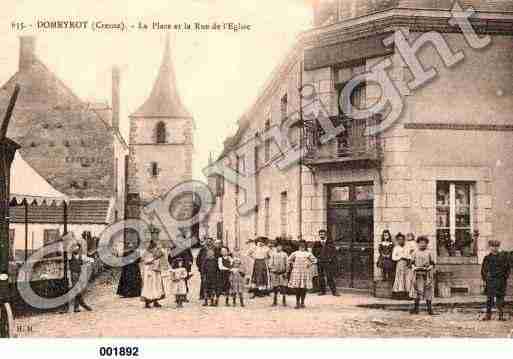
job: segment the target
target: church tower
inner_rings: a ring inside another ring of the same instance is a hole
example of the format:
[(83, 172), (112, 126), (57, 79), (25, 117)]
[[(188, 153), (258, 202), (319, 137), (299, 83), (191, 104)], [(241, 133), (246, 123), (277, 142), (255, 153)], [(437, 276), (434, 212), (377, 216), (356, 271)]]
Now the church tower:
[(182, 103), (176, 85), (176, 79), (171, 54), (169, 37), (167, 37), (161, 66), (149, 98), (130, 116), (130, 156), (128, 173), (129, 177), (129, 202), (135, 201), (142, 205), (167, 192), (179, 183), (192, 179), (193, 128), (194, 121), (192, 116)]

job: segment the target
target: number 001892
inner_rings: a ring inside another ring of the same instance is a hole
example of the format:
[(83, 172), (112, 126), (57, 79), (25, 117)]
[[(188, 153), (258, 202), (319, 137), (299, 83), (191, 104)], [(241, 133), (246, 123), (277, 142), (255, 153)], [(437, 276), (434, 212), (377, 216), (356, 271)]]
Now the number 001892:
[(139, 355), (139, 348), (137, 347), (100, 347), (99, 350), (99, 356), (102, 357), (138, 357)]

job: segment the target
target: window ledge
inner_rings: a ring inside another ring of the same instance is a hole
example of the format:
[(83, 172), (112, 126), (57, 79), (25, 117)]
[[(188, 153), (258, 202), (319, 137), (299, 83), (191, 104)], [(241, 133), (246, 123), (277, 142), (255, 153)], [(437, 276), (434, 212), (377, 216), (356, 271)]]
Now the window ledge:
[(468, 264), (478, 264), (478, 258), (477, 256), (469, 257), (444, 257), (438, 256), (437, 259), (437, 264), (447, 264), (451, 265)]

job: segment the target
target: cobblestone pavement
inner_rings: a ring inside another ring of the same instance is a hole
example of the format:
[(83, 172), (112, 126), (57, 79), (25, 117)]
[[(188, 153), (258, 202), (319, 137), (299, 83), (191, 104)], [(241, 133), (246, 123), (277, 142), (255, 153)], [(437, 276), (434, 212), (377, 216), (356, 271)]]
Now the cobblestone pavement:
[[(432, 317), (425, 315), (411, 316), (407, 311), (370, 309), (358, 307), (358, 304), (365, 304), (372, 300), (368, 296), (356, 294), (343, 294), (339, 297), (307, 295), (307, 309), (297, 310), (293, 308), (295, 297), (289, 296), (289, 307), (270, 307), (270, 297), (247, 300), (246, 308), (220, 306), (216, 308), (210, 307), (202, 307), (197, 299), (197, 291), (192, 290), (191, 303), (186, 303), (184, 308), (177, 310), (171, 297), (162, 301), (163, 309), (144, 309), (143, 304), (138, 298), (122, 299), (115, 295), (117, 279), (112, 274), (106, 274), (96, 280), (86, 297), (86, 301), (93, 306), (94, 311), (69, 314), (48, 313), (18, 318), (19, 337), (190, 337), (199, 336), (220, 337), (230, 336), (245, 337), (310, 336), (345, 337), (500, 337), (512, 336), (513, 330), (513, 320), (506, 322), (493, 321), (483, 322), (478, 320), (480, 315), (479, 311), (449, 310)], [(197, 288), (197, 275), (193, 280), (192, 287)]]

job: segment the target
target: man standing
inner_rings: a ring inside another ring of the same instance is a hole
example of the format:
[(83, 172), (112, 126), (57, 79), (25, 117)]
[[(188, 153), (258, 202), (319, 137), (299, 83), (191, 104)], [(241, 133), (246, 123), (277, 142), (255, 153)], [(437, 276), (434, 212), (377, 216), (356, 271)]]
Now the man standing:
[(200, 294), (199, 299), (201, 300), (205, 299), (206, 294), (205, 291), (205, 284), (203, 278), (202, 268), (203, 264), (204, 261), (207, 256), (207, 252), (210, 247), (211, 247), (212, 243), (212, 239), (210, 238), (203, 238), (201, 239), (200, 240), (200, 249), (196, 258), (196, 265), (200, 274), (200, 278), (201, 282), (200, 287)]
[(319, 282), (319, 288), (320, 290), (319, 295), (326, 295), (326, 281), (334, 297), (339, 295), (336, 288), (335, 279), (338, 267), (337, 262), (336, 248), (332, 242), (327, 239), (327, 234), (326, 230), (322, 229), (319, 232), (319, 237), (320, 241), (313, 249), (313, 253), (316, 257), (318, 262)]
[[(85, 291), (87, 284), (83, 284), (79, 283), (80, 278), (82, 271), (88, 271), (87, 267), (88, 263), (92, 263), (94, 261), (87, 256), (81, 254), (81, 245), (76, 245), (72, 252), (71, 258), (69, 261), (69, 268), (71, 276), (71, 282), (73, 287), (83, 285), (83, 290), (79, 291), (73, 301), (74, 308), (74, 312), (80, 312), (80, 306), (88, 311), (92, 311), (91, 307), (88, 306), (84, 301), (82, 295), (83, 291)], [(86, 280), (88, 280), (90, 276), (85, 276)]]

